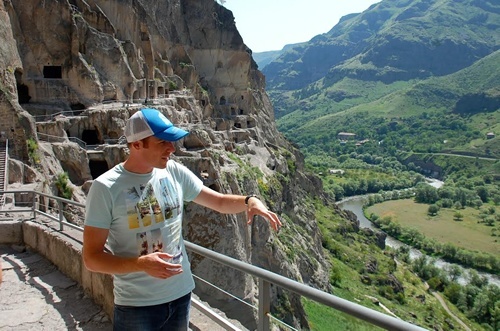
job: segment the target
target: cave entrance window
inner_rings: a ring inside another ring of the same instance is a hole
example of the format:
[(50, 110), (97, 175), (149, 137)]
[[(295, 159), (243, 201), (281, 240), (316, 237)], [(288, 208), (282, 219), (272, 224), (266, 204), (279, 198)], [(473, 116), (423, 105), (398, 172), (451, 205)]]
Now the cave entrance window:
[(234, 126), (239, 129), (243, 128), (242, 127), (241, 123), (235, 123)]
[(85, 110), (86, 108), (84, 104), (80, 103), (74, 103), (70, 105), (70, 108), (73, 110)]
[(21, 83), (22, 84), (17, 84), (17, 88), (18, 98), (19, 104), (25, 104), (30, 102), (28, 101), (32, 98), (31, 97), (29, 94), (29, 90), (28, 86), (25, 85)]
[(220, 99), (219, 105), (220, 104), (221, 105), (225, 105), (226, 104), (226, 100), (225, 96), (222, 96)]
[(22, 73), (19, 69), (15, 69), (15, 74), (16, 84), (18, 96), (18, 100), (20, 104), (24, 104), (28, 103), (31, 98), (29, 94), (29, 89), (27, 85), (23, 84), (22, 79)]
[(239, 109), (239, 113), (240, 115), (244, 115), (244, 110), (243, 109)]
[(82, 133), (82, 139), (86, 144), (91, 145), (96, 145), (100, 143), (98, 137), (97, 131), (95, 130), (84, 130)]
[(147, 32), (143, 32), (141, 31), (140, 33), (141, 41), (149, 41), (150, 39), (149, 34)]
[(44, 78), (49, 79), (61, 79), (62, 77), (62, 67), (60, 66), (44, 66), (43, 70), (43, 74)]
[(109, 170), (108, 167), (108, 166), (106, 161), (99, 161), (89, 160), (89, 166), (92, 178), (94, 179), (98, 177), (102, 174)]
[(140, 97), (140, 92), (141, 91), (137, 90), (135, 92), (134, 90), (133, 97), (133, 101), (136, 100), (138, 100)]
[(158, 87), (158, 92), (157, 90), (158, 96), (159, 97), (165, 97), (165, 91), (164, 87)]

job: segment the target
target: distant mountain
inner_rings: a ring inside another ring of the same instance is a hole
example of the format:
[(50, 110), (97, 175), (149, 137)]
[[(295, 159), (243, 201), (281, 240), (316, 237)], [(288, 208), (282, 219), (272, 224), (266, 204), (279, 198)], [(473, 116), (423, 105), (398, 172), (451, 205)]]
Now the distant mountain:
[(361, 112), (370, 111), (375, 116), (381, 109), (385, 116), (393, 116), (404, 115), (404, 109), (409, 113), (420, 113), (431, 110), (437, 110), (441, 109), (448, 112), (469, 115), (484, 112), (492, 112), (500, 109), (500, 49), (474, 63), (466, 68), (449, 75), (438, 77), (432, 77), (415, 83), (368, 103), (358, 105), (349, 110), (353, 112)]
[(280, 50), (269, 51), (261, 52), (257, 52), (252, 54), (255, 62), (257, 63), (260, 70), (262, 71), (264, 67), (276, 59), (282, 54), (288, 50), (292, 48), (302, 44), (303, 43), (298, 43), (296, 44), (290, 44), (286, 45)]
[(282, 50), (278, 50), (276, 51), (270, 51), (253, 53), (252, 55), (255, 61), (258, 65), (258, 68), (261, 70), (268, 64), (273, 61), (280, 56), (283, 52)]
[(268, 89), (291, 90), (300, 89), (322, 78), (325, 86), (331, 85), (346, 77), (368, 81), (381, 81), (386, 83), (446, 75), (469, 66), (474, 62), (498, 49), (500, 42), (500, 2), (483, 0), (385, 0), (372, 6), (362, 13), (345, 16), (328, 32), (285, 52), (263, 69), (267, 82)]
[[(279, 129), (290, 139), (303, 147), (310, 144), (327, 146), (336, 140), (336, 133), (349, 123), (344, 120), (357, 112), (368, 122), (373, 115), (389, 122), (396, 117), (418, 116), (423, 113), (448, 113), (472, 115), (483, 112), (500, 112), (500, 2), (483, 0), (384, 0), (361, 13), (344, 16), (328, 33), (318, 36), (285, 52), (262, 69), (267, 81), (267, 90), (273, 103)], [(482, 130), (492, 129), (498, 136), (500, 127), (490, 121)]]

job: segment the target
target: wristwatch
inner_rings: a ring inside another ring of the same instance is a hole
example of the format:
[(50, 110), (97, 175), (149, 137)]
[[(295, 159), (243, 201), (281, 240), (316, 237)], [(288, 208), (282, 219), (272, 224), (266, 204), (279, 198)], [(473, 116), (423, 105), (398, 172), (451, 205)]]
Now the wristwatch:
[(246, 195), (245, 201), (245, 205), (249, 205), (248, 204), (249, 199), (253, 197), (258, 198), (258, 196), (254, 194), (252, 194), (247, 196)]

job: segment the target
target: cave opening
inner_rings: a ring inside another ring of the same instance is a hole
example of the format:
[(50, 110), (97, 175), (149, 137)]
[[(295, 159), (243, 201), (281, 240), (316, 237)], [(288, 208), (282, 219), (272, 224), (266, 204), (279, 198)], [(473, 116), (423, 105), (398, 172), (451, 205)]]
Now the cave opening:
[(26, 85), (22, 83), (22, 73), (19, 69), (15, 69), (15, 74), (16, 84), (18, 96), (18, 101), (20, 104), (24, 104), (28, 103), (31, 98), (29, 94), (29, 87)]
[(60, 66), (44, 66), (43, 70), (43, 74), (44, 78), (49, 79), (61, 79), (62, 77), (62, 67)]
[(95, 145), (100, 144), (100, 143), (97, 132), (96, 130), (83, 130), (82, 135), (82, 139), (86, 144), (91, 145)]
[(89, 166), (92, 178), (95, 179), (101, 175), (102, 174), (109, 170), (108, 166), (106, 161), (101, 161), (89, 160)]

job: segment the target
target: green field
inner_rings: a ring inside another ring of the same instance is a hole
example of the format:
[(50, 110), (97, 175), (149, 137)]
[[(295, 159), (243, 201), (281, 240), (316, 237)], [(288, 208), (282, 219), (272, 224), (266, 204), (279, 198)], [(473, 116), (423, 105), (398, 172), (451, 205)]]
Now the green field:
[(442, 243), (451, 243), (458, 247), (470, 250), (484, 252), (496, 255), (500, 255), (500, 242), (497, 237), (490, 236), (493, 228), (479, 222), (479, 210), (471, 208), (460, 209), (460, 213), (464, 216), (463, 221), (454, 221), (453, 216), (457, 210), (444, 208), (439, 211), (438, 215), (432, 217), (427, 215), (428, 205), (416, 203), (411, 199), (405, 199), (401, 200), (394, 200), (388, 201), (368, 207), (366, 211), (366, 215), (375, 214), (382, 218), (389, 216), (403, 227), (414, 228), (428, 238), (432, 238)]

